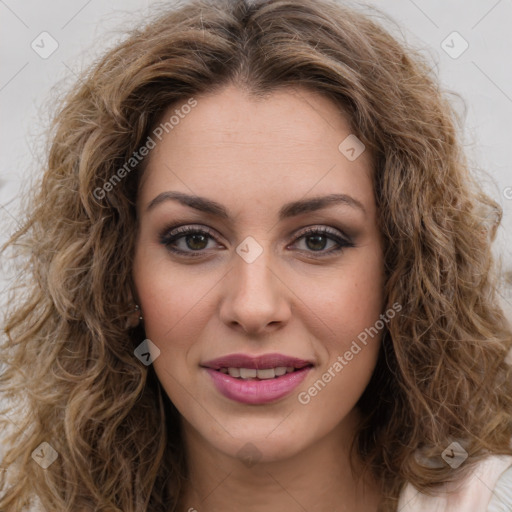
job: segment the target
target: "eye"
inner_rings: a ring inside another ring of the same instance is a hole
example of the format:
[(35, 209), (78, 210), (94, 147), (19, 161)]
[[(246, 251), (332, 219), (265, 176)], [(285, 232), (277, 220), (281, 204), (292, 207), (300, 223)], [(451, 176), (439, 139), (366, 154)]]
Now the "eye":
[[(348, 238), (344, 236), (337, 230), (326, 227), (310, 227), (300, 233), (297, 241), (303, 241), (307, 249), (299, 249), (302, 251), (317, 253), (321, 253), (318, 256), (314, 254), (314, 257), (320, 257), (327, 256), (333, 253), (338, 252), (347, 247), (354, 247), (354, 244)], [(334, 247), (327, 251), (325, 249), (328, 242), (333, 242)]]
[(160, 235), (160, 242), (167, 247), (167, 249), (175, 253), (181, 254), (185, 254), (190, 257), (200, 256), (200, 254), (190, 254), (193, 253), (199, 253), (208, 248), (208, 242), (215, 239), (211, 232), (208, 229), (191, 226), (183, 226), (178, 228), (166, 231)]
[[(202, 256), (206, 250), (213, 248), (208, 246), (209, 242), (216, 239), (213, 233), (206, 228), (190, 225), (172, 229), (172, 228), (165, 230), (160, 236), (160, 242), (171, 252), (193, 258)], [(320, 254), (313, 257), (320, 257), (329, 255), (348, 247), (354, 247), (354, 244), (337, 230), (326, 227), (310, 227), (300, 233), (296, 239), (295, 243), (302, 241), (305, 243), (305, 248), (300, 248), (299, 251)], [(326, 246), (329, 242), (333, 243), (334, 247), (326, 251)]]

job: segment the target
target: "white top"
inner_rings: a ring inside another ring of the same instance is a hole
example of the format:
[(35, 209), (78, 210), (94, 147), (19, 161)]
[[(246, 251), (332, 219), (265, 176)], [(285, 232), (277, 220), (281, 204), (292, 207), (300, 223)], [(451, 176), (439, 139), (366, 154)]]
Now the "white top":
[(436, 492), (436, 496), (429, 496), (420, 492), (409, 483), (405, 487), (400, 496), (397, 511), (402, 512), (512, 512), (512, 456), (494, 455), (483, 459), (463, 481), (457, 484), (452, 484), (450, 492), (448, 484), (441, 490)]

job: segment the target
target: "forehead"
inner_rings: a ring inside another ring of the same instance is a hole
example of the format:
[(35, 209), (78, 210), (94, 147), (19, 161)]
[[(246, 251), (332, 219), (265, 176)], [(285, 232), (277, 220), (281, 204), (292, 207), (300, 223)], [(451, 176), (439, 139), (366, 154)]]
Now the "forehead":
[(202, 195), (225, 197), (230, 191), (244, 197), (249, 201), (289, 192), (292, 196), (305, 195), (310, 189), (313, 195), (335, 191), (348, 192), (353, 191), (361, 196), (362, 201), (372, 202), (372, 164), (369, 152), (365, 151), (352, 162), (340, 151), (340, 144), (348, 137), (354, 137), (350, 125), (339, 106), (321, 94), (300, 88), (288, 88), (275, 91), (264, 98), (256, 98), (234, 86), (229, 86), (218, 92), (195, 97), (196, 105), (192, 108), (182, 108), (188, 101), (178, 102), (165, 110), (157, 127), (161, 140), (155, 137), (156, 147), (150, 152), (141, 185), (140, 200), (145, 203), (164, 189), (177, 189)]

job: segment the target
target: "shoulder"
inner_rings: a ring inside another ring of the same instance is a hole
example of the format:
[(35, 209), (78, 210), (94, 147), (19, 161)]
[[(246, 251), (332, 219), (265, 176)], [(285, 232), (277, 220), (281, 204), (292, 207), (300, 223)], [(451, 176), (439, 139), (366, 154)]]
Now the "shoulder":
[(510, 512), (512, 509), (512, 463), (501, 475), (496, 485), (493, 490), (493, 494), (487, 510), (487, 512)]
[(398, 509), (402, 512), (458, 512), (462, 510), (466, 512), (510, 512), (512, 508), (512, 456), (496, 455), (491, 455), (479, 462), (465, 479), (454, 486), (447, 486), (437, 491), (435, 496), (429, 496), (420, 492), (410, 484), (407, 484), (400, 495)]

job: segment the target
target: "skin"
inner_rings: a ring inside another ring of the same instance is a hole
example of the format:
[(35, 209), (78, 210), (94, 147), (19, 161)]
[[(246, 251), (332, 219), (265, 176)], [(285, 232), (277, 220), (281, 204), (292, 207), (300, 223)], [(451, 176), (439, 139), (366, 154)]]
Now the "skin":
[[(319, 94), (300, 88), (287, 88), (258, 101), (232, 84), (220, 91), (196, 97), (198, 103), (150, 152), (137, 199), (137, 211), (140, 220), (133, 271), (137, 300), (143, 313), (146, 336), (161, 350), (153, 365), (163, 388), (181, 413), (190, 478), (181, 509), (201, 512), (239, 509), (247, 511), (344, 511), (375, 512), (380, 499), (376, 484), (369, 477), (357, 482), (348, 465), (348, 447), (360, 414), (355, 404), (370, 380), (381, 344), (379, 333), (306, 406), (298, 402), (298, 392), (307, 391), (366, 328), (374, 325), (383, 310), (383, 256), (372, 183), (372, 163), (368, 150), (351, 162), (337, 148), (352, 130), (335, 104)], [(299, 388), (271, 405), (245, 405), (226, 398), (217, 391), (200, 363), (231, 353), (245, 353), (253, 356), (273, 352), (311, 360), (315, 365)], [(277, 212), (286, 203), (335, 193), (346, 194), (360, 202), (364, 210), (342, 203), (279, 221)], [(164, 191), (176, 191), (205, 197), (222, 204), (229, 211), (229, 219), (222, 219), (168, 199), (148, 210), (149, 203)], [(175, 247), (202, 255), (196, 258), (173, 254), (160, 240), (159, 233), (169, 227), (186, 225), (210, 229), (214, 238), (199, 239), (189, 236), (175, 242)], [(337, 243), (327, 238), (301, 237), (301, 232), (306, 226), (327, 227), (354, 244), (334, 253)], [(264, 252), (249, 264), (235, 250), (248, 235), (255, 239)], [(238, 451), (251, 442), (256, 463), (249, 463)], [(173, 105), (162, 117), (167, 120), (177, 106)]]

